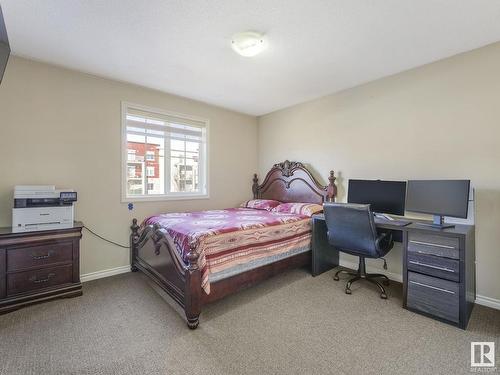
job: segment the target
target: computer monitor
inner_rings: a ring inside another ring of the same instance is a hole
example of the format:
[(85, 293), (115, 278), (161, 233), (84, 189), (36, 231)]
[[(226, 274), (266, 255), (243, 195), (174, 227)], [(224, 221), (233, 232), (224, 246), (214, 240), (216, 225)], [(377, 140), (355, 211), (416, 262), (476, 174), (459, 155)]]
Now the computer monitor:
[(467, 218), (468, 212), (468, 205), (470, 185), (470, 180), (410, 180), (408, 183), (406, 209), (410, 211), (435, 215), (433, 225), (441, 228), (453, 226), (451, 225), (444, 225), (444, 220), (443, 216), (447, 216), (459, 218)]
[(400, 215), (404, 215), (405, 208), (406, 186), (406, 182), (399, 181), (366, 180), (350, 179), (348, 185), (348, 203), (370, 204), (372, 212)]
[(0, 8), (0, 83), (2, 82), (2, 78), (11, 52), (4, 19), (1, 7)]

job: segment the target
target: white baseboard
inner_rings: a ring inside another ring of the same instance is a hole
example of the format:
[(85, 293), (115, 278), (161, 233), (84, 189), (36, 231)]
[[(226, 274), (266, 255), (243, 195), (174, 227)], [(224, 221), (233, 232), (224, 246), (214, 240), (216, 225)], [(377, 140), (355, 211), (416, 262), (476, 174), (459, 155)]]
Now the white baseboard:
[(500, 310), (500, 300), (498, 299), (493, 298), (479, 295), (476, 295), (476, 298), (475, 303), (478, 304), (492, 308)]
[(128, 266), (124, 266), (98, 271), (80, 275), (81, 282), (85, 282), (98, 279), (112, 276), (124, 273), (130, 272), (130, 265), (126, 265)]
[[(494, 298), (478, 295), (476, 297), (475, 303), (481, 305), (500, 310), (500, 300)], [(385, 270), (382, 270), (378, 268), (371, 267), (367, 265), (367, 272), (374, 273), (380, 273), (384, 274), (391, 280), (397, 281), (402, 283), (402, 275), (400, 274), (392, 273)], [(340, 266), (356, 270), (358, 267), (357, 263), (347, 261), (340, 259)]]
[[(126, 265), (128, 266), (123, 266), (94, 272), (81, 275), (81, 282), (85, 282), (98, 279), (112, 276), (125, 273), (130, 272), (130, 265)], [(476, 297), (475, 303), (492, 308), (500, 310), (500, 299), (499, 299), (478, 295)], [(402, 275), (400, 274), (389, 272), (385, 270), (381, 270), (378, 268), (367, 266), (367, 271), (371, 273), (383, 273), (390, 279), (398, 282), (402, 282)], [(356, 270), (359, 264), (352, 262), (347, 261), (341, 259), (339, 264), (343, 267)]]

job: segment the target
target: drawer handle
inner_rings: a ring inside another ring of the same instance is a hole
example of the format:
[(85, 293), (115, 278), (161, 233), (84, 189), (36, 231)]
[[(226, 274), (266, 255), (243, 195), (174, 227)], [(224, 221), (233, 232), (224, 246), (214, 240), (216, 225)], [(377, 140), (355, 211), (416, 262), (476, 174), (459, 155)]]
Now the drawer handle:
[(50, 258), (52, 255), (52, 251), (48, 251), (47, 254), (43, 255), (36, 255), (32, 254), (32, 259), (35, 260), (40, 260)]
[(413, 281), (410, 281), (411, 284), (413, 284), (421, 286), (432, 289), (444, 292), (451, 294), (456, 294), (454, 293), (456, 292), (445, 289), (429, 285)]
[(446, 245), (431, 243), (421, 241), (411, 240), (408, 242), (416, 244), (429, 246), (438, 247), (449, 249), (457, 249), (453, 246)]
[(54, 273), (49, 273), (45, 279), (37, 279), (36, 276), (30, 278), (30, 282), (31, 281), (36, 284), (43, 283), (50, 281), (51, 278), (56, 276), (56, 274)]
[(435, 255), (432, 253), (428, 253), (427, 251), (417, 250), (418, 255), (419, 254), (430, 255)]
[(423, 263), (416, 261), (409, 261), (409, 263), (420, 266), (431, 268), (444, 271), (449, 272), (455, 273), (455, 270), (444, 267), (434, 266), (436, 265), (431, 265)]
[[(418, 251), (410, 250), (408, 251), (419, 253), (417, 254), (427, 255), (436, 256), (436, 254), (430, 251), (429, 252), (425, 251), (417, 250)], [(441, 258), (455, 259), (456, 258), (451, 258), (447, 256), (438, 256)]]

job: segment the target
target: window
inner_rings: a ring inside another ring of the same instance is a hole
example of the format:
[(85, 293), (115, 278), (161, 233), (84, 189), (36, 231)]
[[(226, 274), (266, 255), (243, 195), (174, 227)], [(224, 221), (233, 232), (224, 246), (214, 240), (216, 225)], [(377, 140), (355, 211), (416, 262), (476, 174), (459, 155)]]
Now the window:
[(130, 165), (126, 168), (128, 168), (128, 177), (129, 179), (137, 177), (136, 176), (136, 167), (132, 165), (130, 167)]
[(130, 149), (128, 150), (127, 151), (128, 155), (128, 159), (126, 160), (130, 161), (134, 161), (135, 160), (135, 156), (136, 152), (135, 150)]
[(122, 118), (123, 128), (122, 143), (123, 165), (122, 199), (126, 201), (137, 200), (180, 199), (201, 198), (208, 197), (207, 176), (207, 143), (208, 121), (176, 114), (171, 114), (158, 110), (146, 108), (141, 106), (123, 103), (122, 108)]

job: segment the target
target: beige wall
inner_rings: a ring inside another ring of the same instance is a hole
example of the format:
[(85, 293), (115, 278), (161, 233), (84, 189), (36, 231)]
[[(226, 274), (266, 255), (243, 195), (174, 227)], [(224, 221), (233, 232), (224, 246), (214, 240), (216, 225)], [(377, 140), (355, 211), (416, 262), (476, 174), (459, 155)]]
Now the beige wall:
[[(483, 296), (500, 299), (500, 42), (493, 45), (342, 92), (267, 115), (259, 119), (259, 168), (262, 173), (275, 162), (287, 158), (308, 163), (325, 179), (329, 170), (334, 169), (339, 177), (339, 201), (346, 200), (346, 183), (349, 178), (383, 179), (470, 178), (476, 189), (476, 226), (477, 292)], [(401, 250), (396, 248), (389, 255), (389, 272), (401, 273)], [(381, 261), (369, 263), (381, 267)], [(354, 259), (343, 256), (346, 261)]]
[[(500, 132), (500, 43), (359, 87), (260, 117), (258, 128), (256, 119), (199, 102), (15, 57), (10, 61), (0, 89), (0, 226), (11, 225), (12, 187), (17, 184), (52, 184), (76, 189), (79, 194), (75, 217), (105, 236), (126, 244), (128, 240), (128, 226), (132, 217), (142, 218), (156, 212), (185, 211), (233, 206), (250, 196), (251, 176), (258, 166), (262, 175), (274, 163), (287, 158), (307, 162), (324, 182), (328, 171), (333, 168), (339, 177), (339, 201), (345, 200), (346, 182), (349, 178), (407, 179), (412, 178), (470, 178), (476, 188), (478, 295), (500, 299)], [(120, 199), (120, 101), (126, 101), (207, 118), (211, 120), (210, 149), (210, 199), (204, 200), (136, 203), (131, 213)], [(128, 251), (106, 244), (85, 232), (82, 244), (82, 274), (128, 265)], [(401, 273), (401, 252), (397, 247), (389, 255), (389, 271), (395, 274)], [(382, 262), (370, 262), (378, 268)], [(344, 262), (355, 259), (343, 256)]]
[[(252, 177), (257, 168), (257, 122), (255, 118), (187, 99), (131, 85), (92, 76), (20, 58), (13, 57), (9, 62), (0, 90), (0, 226), (10, 226), (13, 186), (17, 184), (51, 184), (77, 189), (80, 198), (76, 206), (76, 218), (103, 235), (124, 244), (128, 243), (128, 228), (132, 217), (143, 218), (153, 213), (231, 207), (251, 197)], [(209, 189), (211, 198), (207, 200), (170, 201), (135, 203), (135, 211), (129, 212), (126, 204), (120, 201), (121, 178), (120, 157), (121, 100), (210, 119)], [(128, 251), (100, 241), (85, 231), (81, 251), (81, 274), (119, 267), (129, 264)]]

